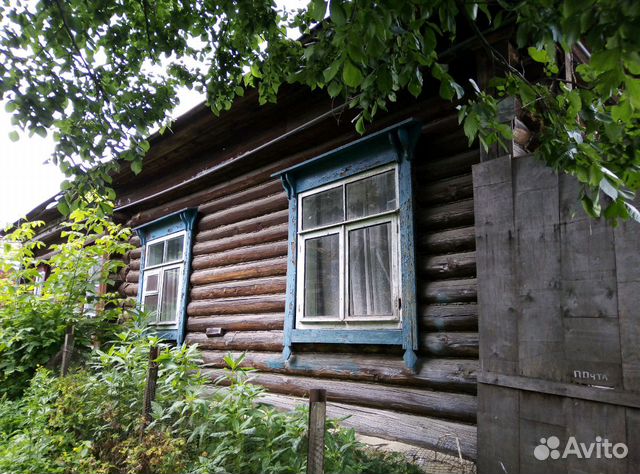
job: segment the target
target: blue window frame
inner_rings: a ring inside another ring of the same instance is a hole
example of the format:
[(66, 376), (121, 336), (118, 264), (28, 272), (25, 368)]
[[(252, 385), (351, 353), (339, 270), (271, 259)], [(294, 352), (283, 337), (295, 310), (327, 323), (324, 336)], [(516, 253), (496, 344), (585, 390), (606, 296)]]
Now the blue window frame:
[(186, 331), (186, 310), (188, 302), (189, 280), (189, 273), (191, 266), (193, 230), (198, 209), (190, 208), (169, 215), (134, 229), (142, 242), (141, 267), (139, 280), (138, 303), (149, 315), (149, 327), (161, 338), (181, 344), (184, 340)]
[(415, 352), (418, 348), (411, 157), (421, 129), (418, 121), (407, 120), (276, 174), (281, 179), (289, 197), (289, 243), (284, 344), (283, 355), (286, 361), (291, 356), (294, 344), (305, 343), (381, 344), (402, 346), (405, 350), (404, 360), (407, 367), (414, 369), (417, 360)]

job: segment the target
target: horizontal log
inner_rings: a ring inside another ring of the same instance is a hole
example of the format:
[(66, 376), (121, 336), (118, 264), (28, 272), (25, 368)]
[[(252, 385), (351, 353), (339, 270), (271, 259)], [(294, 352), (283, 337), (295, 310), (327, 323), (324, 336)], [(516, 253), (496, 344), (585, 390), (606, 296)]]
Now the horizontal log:
[(215, 314), (244, 314), (253, 313), (284, 312), (285, 304), (285, 294), (279, 295), (263, 295), (254, 297), (236, 298), (230, 298), (203, 300), (198, 300), (190, 302), (187, 308), (187, 312), (188, 316), (205, 316)]
[[(466, 459), (475, 460), (477, 456), (477, 429), (473, 425), (430, 417), (399, 413), (394, 411), (356, 406), (333, 402), (328, 402), (327, 407), (327, 417), (341, 420), (341, 425), (350, 428), (361, 434), (410, 444), (452, 454), (458, 456), (457, 445), (459, 443), (461, 454)], [(282, 410), (291, 410), (299, 406), (308, 404), (308, 399), (270, 393), (266, 393), (260, 398), (261, 402)]]
[(462, 199), (468, 199), (473, 197), (473, 185), (472, 176), (470, 173), (448, 179), (434, 182), (417, 188), (416, 197), (419, 205), (424, 206), (461, 200)]
[(139, 279), (140, 273), (139, 271), (127, 271), (125, 281), (131, 283), (138, 283)]
[(458, 115), (457, 111), (439, 118), (431, 121), (422, 126), (422, 137), (428, 151), (429, 137), (452, 132), (459, 128)]
[(438, 305), (431, 304), (427, 305), (421, 305), (420, 312), (420, 326), (423, 330), (430, 331), (477, 331), (478, 327), (478, 309), (476, 304), (450, 304)]
[[(470, 149), (470, 145), (462, 127), (458, 127), (458, 128), (448, 133), (445, 133), (429, 138), (427, 142), (430, 150), (430, 156), (442, 157), (446, 157), (464, 152)], [(479, 147), (471, 147), (473, 151), (478, 151)]]
[(418, 268), (421, 273), (433, 279), (438, 278), (442, 279), (447, 278), (476, 277), (476, 256), (475, 251), (462, 253), (443, 255), (430, 256), (424, 255), (419, 258), (418, 264)]
[(133, 271), (140, 271), (141, 261), (140, 259), (133, 259), (135, 260), (131, 260), (128, 264), (128, 268)]
[(128, 252), (127, 255), (128, 260), (131, 261), (136, 259), (140, 259), (142, 250), (139, 246), (138, 248), (133, 249)]
[[(415, 373), (407, 369), (401, 356), (369, 354), (361, 353), (349, 354), (327, 353), (304, 353), (295, 351), (286, 364), (280, 353), (263, 353), (259, 352), (231, 353), (236, 360), (242, 354), (246, 355), (241, 366), (267, 372), (284, 373), (336, 379), (364, 381), (429, 388), (470, 393), (476, 393), (478, 364), (478, 360), (424, 358), (420, 359)], [(223, 358), (230, 352), (224, 351), (202, 351), (203, 363), (208, 367), (221, 368), (227, 366)]]
[(219, 230), (201, 232), (197, 234), (196, 243), (193, 248), (194, 256), (234, 249), (241, 247), (282, 240), (286, 240), (288, 236), (288, 224), (285, 223), (265, 228), (259, 231), (234, 235), (226, 238), (215, 238), (212, 240), (207, 240), (207, 234)]
[(246, 331), (228, 332), (220, 337), (207, 337), (205, 333), (197, 332), (188, 333), (186, 339), (187, 344), (198, 344), (201, 349), (255, 351), (282, 351), (283, 347), (283, 331), (275, 330), (270, 331)]
[(123, 295), (127, 297), (136, 297), (138, 293), (138, 285), (133, 283), (124, 283), (119, 287), (118, 291)]
[(254, 261), (283, 256), (287, 256), (288, 244), (286, 240), (285, 241), (271, 242), (253, 246), (238, 248), (216, 253), (200, 255), (196, 256), (193, 260), (192, 269), (204, 269)]
[(437, 254), (468, 251), (475, 250), (475, 228), (471, 226), (436, 232), (422, 232), (418, 234), (418, 244), (419, 248), (424, 248), (427, 253), (433, 254)]
[(242, 221), (278, 211), (286, 210), (288, 206), (288, 200), (283, 188), (282, 192), (260, 199), (254, 201), (248, 202), (210, 214), (206, 215), (200, 219), (198, 226), (198, 230), (206, 230)]
[(283, 185), (279, 179), (273, 179), (271, 180), (226, 196), (217, 198), (200, 205), (198, 210), (203, 214), (209, 214), (237, 206), (241, 204), (257, 200), (264, 197), (278, 193), (283, 191)]
[(234, 297), (284, 293), (286, 289), (286, 277), (270, 277), (251, 280), (243, 280), (219, 283), (202, 286), (195, 286), (191, 291), (191, 301), (197, 300), (230, 297)]
[(430, 333), (424, 334), (421, 338), (420, 352), (447, 357), (470, 357), (477, 358), (479, 354), (478, 347), (478, 332), (460, 333), (451, 332), (453, 333)]
[(129, 239), (129, 243), (134, 246), (139, 248), (141, 246), (141, 242), (140, 237), (136, 236), (138, 235), (134, 235)]
[[(250, 382), (259, 385), (274, 393), (297, 396), (305, 396), (312, 389), (320, 386), (327, 391), (327, 400), (367, 407), (392, 409), (400, 412), (434, 416), (469, 422), (474, 422), (477, 409), (477, 400), (475, 396), (466, 394), (458, 394), (404, 387), (357, 382), (324, 379), (320, 382), (316, 379), (302, 376), (267, 373), (256, 373), (251, 376)], [(224, 378), (226, 372), (221, 369), (204, 369), (203, 374), (213, 380)]]
[(463, 174), (467, 174), (471, 172), (471, 167), (480, 162), (480, 158), (479, 149), (468, 150), (457, 154), (434, 160), (428, 160), (418, 164), (415, 174), (419, 182), (435, 181)]
[[(207, 230), (201, 230), (197, 232), (196, 241), (200, 242), (207, 241), (215, 241), (233, 237), (242, 236), (244, 239), (244, 235), (254, 233), (265, 230), (268, 228), (288, 222), (288, 209), (284, 209), (279, 211), (243, 221)], [(201, 252), (198, 248), (197, 253), (207, 253)], [(235, 246), (227, 248), (234, 248)]]
[(420, 209), (417, 213), (417, 219), (419, 227), (431, 229), (444, 229), (465, 226), (469, 226), (474, 224), (474, 205), (472, 199), (469, 199), (447, 204)]
[(266, 260), (213, 269), (201, 270), (192, 271), (191, 282), (193, 286), (226, 281), (285, 275), (287, 266), (286, 258), (276, 258), (274, 259)]
[(449, 280), (439, 281), (430, 281), (422, 284), (419, 288), (419, 295), (425, 302), (438, 304), (451, 303), (455, 303), (476, 302), (477, 298), (477, 281), (474, 279)]
[[(221, 328), (227, 331), (257, 331), (282, 330), (284, 325), (284, 313), (264, 313), (262, 314), (219, 315), (200, 317), (189, 317), (187, 321), (187, 327), (188, 331), (196, 332), (199, 331), (204, 332), (208, 328)], [(226, 354), (227, 352), (221, 353)]]

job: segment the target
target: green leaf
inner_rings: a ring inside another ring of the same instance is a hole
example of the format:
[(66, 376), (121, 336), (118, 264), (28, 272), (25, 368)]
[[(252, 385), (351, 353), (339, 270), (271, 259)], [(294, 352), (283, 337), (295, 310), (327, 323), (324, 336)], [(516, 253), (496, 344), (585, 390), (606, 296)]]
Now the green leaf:
[(355, 127), (357, 132), (362, 135), (365, 132), (364, 117), (361, 115), (356, 122), (356, 126)]
[(142, 170), (142, 161), (141, 159), (137, 159), (131, 162), (131, 168), (132, 172), (136, 175), (139, 174)]
[(7, 113), (11, 113), (17, 109), (17, 104), (13, 101), (8, 101), (5, 106), (5, 110)]
[(343, 6), (339, 0), (332, 0), (330, 4), (330, 16), (332, 21), (338, 26), (343, 26), (347, 21), (346, 13)]
[(310, 15), (312, 19), (318, 22), (323, 20), (325, 16), (327, 9), (327, 2), (323, 0), (312, 0), (309, 4), (307, 8)]
[(624, 203), (624, 204), (631, 218), (640, 223), (640, 212), (636, 207), (631, 204), (627, 202)]
[(535, 61), (541, 63), (549, 63), (550, 61), (549, 55), (545, 49), (540, 50), (534, 47), (529, 47), (527, 51), (528, 51), (529, 56)]
[(325, 82), (325, 83), (329, 83), (336, 75), (340, 69), (342, 62), (339, 60), (335, 60), (323, 71), (323, 75)]
[(346, 85), (353, 88), (358, 87), (362, 83), (363, 79), (362, 73), (359, 68), (354, 65), (351, 61), (347, 60), (344, 64), (343, 71), (343, 79)]
[(625, 82), (626, 90), (626, 94), (632, 107), (637, 110), (640, 109), (640, 79), (636, 79), (632, 77), (627, 76)]
[(19, 135), (17, 131), (11, 131), (9, 134), (9, 139), (13, 142), (17, 142), (19, 139)]
[(330, 97), (334, 98), (338, 96), (342, 91), (343, 87), (341, 83), (337, 81), (333, 81), (328, 85), (327, 90), (330, 96)]

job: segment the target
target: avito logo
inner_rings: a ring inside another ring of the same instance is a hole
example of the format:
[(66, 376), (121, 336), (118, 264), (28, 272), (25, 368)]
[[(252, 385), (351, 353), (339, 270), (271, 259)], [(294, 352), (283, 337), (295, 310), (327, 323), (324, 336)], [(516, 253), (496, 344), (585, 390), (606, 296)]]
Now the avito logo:
[(602, 458), (609, 459), (624, 459), (628, 454), (628, 447), (623, 443), (612, 444), (608, 439), (597, 436), (595, 442), (587, 443), (579, 443), (574, 436), (570, 436), (561, 453), (560, 448), (560, 439), (554, 435), (549, 437), (540, 439), (540, 444), (535, 447), (533, 454), (536, 459), (542, 461), (549, 459), (555, 460), (560, 458), (565, 459), (570, 456), (574, 456), (580, 459)]

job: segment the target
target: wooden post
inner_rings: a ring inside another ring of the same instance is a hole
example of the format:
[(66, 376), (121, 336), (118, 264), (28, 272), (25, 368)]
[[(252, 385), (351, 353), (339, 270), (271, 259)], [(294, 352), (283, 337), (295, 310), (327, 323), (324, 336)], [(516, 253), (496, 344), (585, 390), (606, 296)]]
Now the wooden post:
[(63, 348), (62, 352), (61, 373), (63, 377), (67, 375), (68, 370), (73, 350), (74, 338), (74, 326), (69, 325), (66, 330)]
[(308, 438), (308, 447), (307, 474), (324, 474), (324, 444), (325, 432), (326, 410), (326, 390), (322, 389), (311, 389), (309, 397), (309, 415)]
[(143, 403), (143, 423), (140, 434), (140, 439), (142, 439), (146, 426), (151, 422), (151, 404), (155, 398), (158, 373), (158, 365), (157, 361), (158, 353), (158, 346), (150, 346), (149, 357), (149, 364), (145, 389)]

